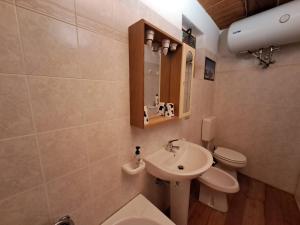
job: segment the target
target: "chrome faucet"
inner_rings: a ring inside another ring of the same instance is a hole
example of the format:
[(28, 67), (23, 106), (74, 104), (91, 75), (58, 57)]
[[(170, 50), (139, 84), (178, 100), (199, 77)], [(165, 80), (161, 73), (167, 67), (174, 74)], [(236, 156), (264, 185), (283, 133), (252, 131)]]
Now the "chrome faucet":
[(168, 144), (166, 146), (166, 150), (170, 152), (174, 152), (173, 153), (175, 152), (174, 149), (178, 149), (181, 147), (179, 146), (175, 146), (174, 147), (173, 142), (180, 140), (181, 139), (175, 139), (168, 141)]
[(70, 216), (67, 215), (63, 217), (58, 220), (54, 225), (74, 225), (74, 223)]

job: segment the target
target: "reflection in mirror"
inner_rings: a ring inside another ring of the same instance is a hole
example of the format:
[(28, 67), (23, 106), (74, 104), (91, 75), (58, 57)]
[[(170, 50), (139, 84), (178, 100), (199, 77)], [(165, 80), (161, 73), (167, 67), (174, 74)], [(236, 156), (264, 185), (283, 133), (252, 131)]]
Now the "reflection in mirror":
[(193, 67), (193, 55), (191, 51), (188, 51), (187, 55), (186, 56), (186, 66), (184, 84), (184, 91), (183, 108), (183, 113), (189, 112), (190, 108), (191, 87), (191, 86)]
[(148, 109), (149, 117), (156, 114), (158, 110), (157, 104), (159, 103), (160, 89), (160, 72), (161, 56), (158, 51), (152, 51), (152, 50), (149, 46), (145, 45), (144, 46), (144, 103), (147, 107)]

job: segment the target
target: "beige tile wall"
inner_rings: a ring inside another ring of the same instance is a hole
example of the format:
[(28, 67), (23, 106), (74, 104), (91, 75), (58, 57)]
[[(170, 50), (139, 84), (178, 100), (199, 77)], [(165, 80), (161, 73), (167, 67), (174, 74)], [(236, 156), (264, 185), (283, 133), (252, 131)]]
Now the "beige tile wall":
[(127, 27), (142, 17), (180, 39), (180, 31), (169, 24), (137, 0), (112, 0), (100, 1), (68, 0), (64, 1), (52, 0), (8, 0), (0, 2), (0, 167), (0, 225), (30, 224), (35, 225), (47, 225), (52, 223), (59, 217), (68, 213), (73, 217), (77, 225), (96, 224), (105, 219), (138, 193), (142, 192), (159, 207), (164, 208), (168, 202), (165, 198), (168, 187), (155, 185), (152, 177), (144, 173), (136, 177), (131, 177), (121, 172), (121, 165), (131, 159), (135, 145), (142, 145), (144, 155), (156, 150), (170, 139), (183, 137), (200, 144), (201, 122), (203, 116), (211, 114), (214, 83), (202, 80), (204, 49), (197, 50), (196, 75), (193, 85), (193, 114), (189, 120), (175, 122), (146, 130), (142, 130), (129, 126), (129, 79)]
[(251, 56), (238, 57), (229, 53), (226, 47), (226, 33), (223, 33), (220, 40), (220, 49), (217, 68), (214, 110), (218, 120), (217, 137), (217, 144), (227, 146), (238, 150), (246, 155), (248, 159), (248, 165), (242, 172), (255, 178), (291, 193), (295, 193), (296, 184), (300, 169), (300, 153), (299, 149), (300, 139), (300, 66), (300, 44), (294, 44), (282, 47), (280, 52), (273, 55), (276, 62), (267, 69), (262, 69), (257, 65), (257, 61)]

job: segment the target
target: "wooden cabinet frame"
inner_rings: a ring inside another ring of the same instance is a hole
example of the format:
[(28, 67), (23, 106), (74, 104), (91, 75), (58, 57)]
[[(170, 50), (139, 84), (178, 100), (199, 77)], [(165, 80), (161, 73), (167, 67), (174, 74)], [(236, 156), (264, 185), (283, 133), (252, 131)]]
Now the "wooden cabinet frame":
[[(181, 68), (182, 47), (182, 43), (165, 32), (156, 27), (150, 23), (142, 19), (129, 27), (129, 51), (130, 85), (130, 121), (131, 125), (141, 128), (145, 128), (178, 118), (179, 114), (180, 90)], [(151, 29), (155, 31), (154, 41), (160, 42), (164, 39), (168, 39), (172, 42), (178, 44), (176, 51), (167, 53), (167, 56), (162, 55), (161, 60), (161, 80), (160, 84), (161, 86), (160, 101), (165, 102), (172, 102), (175, 106), (175, 117), (168, 118), (160, 116), (156, 118), (150, 119), (149, 124), (144, 125), (144, 44), (146, 44), (145, 37), (145, 32), (147, 29)]]

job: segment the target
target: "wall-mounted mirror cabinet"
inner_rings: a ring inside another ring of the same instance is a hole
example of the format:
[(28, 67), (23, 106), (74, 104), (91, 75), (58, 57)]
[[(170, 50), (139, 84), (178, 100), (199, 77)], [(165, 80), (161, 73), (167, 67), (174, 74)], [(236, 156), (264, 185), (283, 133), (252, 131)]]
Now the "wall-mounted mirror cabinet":
[(129, 27), (129, 49), (130, 71), (130, 118), (131, 124), (137, 127), (144, 128), (180, 118), (190, 115), (190, 107), (191, 85), (195, 52), (190, 49), (192, 56), (183, 48), (183, 44), (165, 32), (145, 20), (141, 20)]

